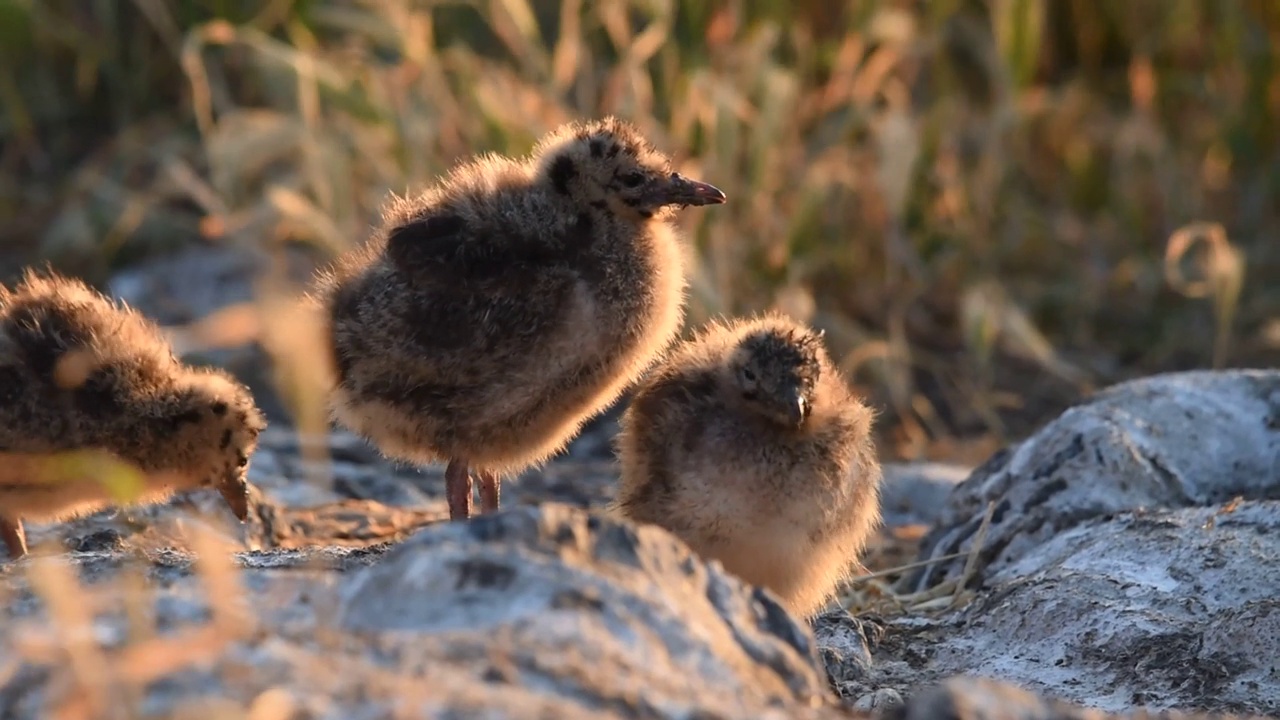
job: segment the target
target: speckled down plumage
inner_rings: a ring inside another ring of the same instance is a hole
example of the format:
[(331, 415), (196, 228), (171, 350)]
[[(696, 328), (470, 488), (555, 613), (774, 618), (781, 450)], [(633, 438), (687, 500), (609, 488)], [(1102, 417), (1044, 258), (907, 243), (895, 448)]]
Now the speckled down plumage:
[(490, 474), (514, 474), (561, 451), (586, 421), (615, 401), (674, 339), (682, 323), (686, 278), (676, 231), (670, 220), (673, 205), (723, 202), (722, 192), (672, 173), (669, 160), (625, 122), (608, 120), (564, 126), (540, 141), (528, 160), (488, 155), (459, 166), (426, 192), (390, 201), (381, 225), (366, 244), (344, 256), (320, 278), (313, 296), (327, 325), (334, 376), (334, 415), (339, 422), (373, 442), (388, 456), (417, 463), (445, 460)]
[(264, 423), (249, 392), (220, 370), (188, 368), (175, 358), (158, 326), (126, 306), (116, 304), (82, 282), (49, 273), (29, 272), (14, 289), (0, 288), (0, 451), (12, 454), (0, 479), (0, 533), (14, 556), (25, 553), (20, 518), (61, 519), (112, 504), (110, 492), (93, 471), (66, 474), (54, 481), (41, 472), (41, 459), (66, 451), (98, 451), (147, 473), (138, 502), (156, 502), (174, 490), (207, 487), (218, 489), (241, 519), (247, 511), (245, 472)]
[(878, 492), (882, 474), (870, 435), (874, 413), (854, 396), (826, 354), (819, 334), (783, 315), (770, 314), (709, 325), (691, 340), (678, 346), (641, 386), (623, 419), (617, 445), (623, 473), (616, 510), (635, 521), (661, 525), (682, 538), (703, 556), (719, 560), (731, 572), (777, 593), (794, 613), (808, 615), (823, 607), (879, 522)]

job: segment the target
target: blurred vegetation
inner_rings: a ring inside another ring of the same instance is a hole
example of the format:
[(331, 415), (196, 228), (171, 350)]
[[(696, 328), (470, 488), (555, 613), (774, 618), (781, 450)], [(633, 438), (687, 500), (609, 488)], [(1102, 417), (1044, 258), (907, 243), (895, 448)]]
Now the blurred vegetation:
[(1276, 364), (1280, 354), (1280, 116), (1280, 4), (1270, 0), (940, 0), (929, 2), (779, 0), (470, 0), (0, 0), (0, 252), (10, 264), (46, 260), (96, 281), (142, 258), (199, 242), (307, 246), (324, 257), (362, 239), (387, 191), (422, 185), (460, 158), (483, 150), (524, 154), (536, 137), (567, 119), (613, 113), (632, 119), (685, 168), (728, 192), (728, 206), (682, 213), (697, 259), (690, 322), (776, 305), (826, 328), (833, 350), (880, 407), (890, 452), (906, 456), (959, 453), (952, 439), (1020, 436), (1092, 387), (1171, 368)]

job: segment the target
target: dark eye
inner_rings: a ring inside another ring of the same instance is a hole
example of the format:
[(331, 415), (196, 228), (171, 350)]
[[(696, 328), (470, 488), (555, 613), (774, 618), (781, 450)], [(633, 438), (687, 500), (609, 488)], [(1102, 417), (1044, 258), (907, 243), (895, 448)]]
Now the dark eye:
[(644, 182), (644, 175), (638, 171), (634, 171), (622, 176), (621, 181), (625, 186), (635, 188)]
[(757, 379), (755, 374), (752, 370), (748, 369), (743, 369), (742, 374), (745, 380), (753, 382)]

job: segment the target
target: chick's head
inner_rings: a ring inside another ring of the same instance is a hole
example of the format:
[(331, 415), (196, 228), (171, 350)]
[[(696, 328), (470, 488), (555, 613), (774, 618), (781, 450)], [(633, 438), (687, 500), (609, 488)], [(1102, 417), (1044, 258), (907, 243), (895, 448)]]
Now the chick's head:
[(822, 351), (820, 334), (806, 329), (780, 329), (770, 328), (751, 333), (743, 338), (732, 351), (726, 369), (726, 379), (732, 396), (748, 410), (782, 427), (801, 428), (812, 413), (814, 396), (821, 371), (819, 356)]
[(247, 474), (250, 457), (257, 447), (259, 433), (267, 426), (248, 389), (219, 371), (202, 370), (192, 372), (185, 380), (179, 401), (174, 409), (174, 420), (182, 426), (178, 431), (181, 444), (186, 448), (192, 478), (198, 486), (217, 489), (238, 519), (245, 520), (248, 514), (248, 497)]
[(676, 206), (717, 204), (725, 202), (725, 194), (710, 184), (690, 179), (672, 171), (670, 158), (653, 146), (629, 123), (610, 117), (602, 120), (568, 126), (541, 142), (535, 152), (542, 178), (556, 194), (562, 195), (585, 211), (605, 211), (634, 222), (642, 222), (653, 218), (666, 208)]

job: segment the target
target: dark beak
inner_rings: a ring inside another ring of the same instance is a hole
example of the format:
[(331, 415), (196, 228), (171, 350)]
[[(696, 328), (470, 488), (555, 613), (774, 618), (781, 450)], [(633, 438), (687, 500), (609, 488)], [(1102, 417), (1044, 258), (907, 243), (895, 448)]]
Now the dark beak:
[(795, 427), (801, 426), (807, 418), (809, 411), (808, 403), (805, 397), (798, 392), (789, 395), (787, 405), (789, 418)]
[(698, 206), (725, 203), (727, 199), (725, 194), (717, 188), (709, 184), (686, 178), (677, 173), (672, 173), (665, 187), (665, 196), (666, 204), (686, 206)]
[(239, 521), (244, 522), (248, 516), (248, 484), (242, 477), (229, 478), (218, 486), (218, 490), (228, 505), (231, 511)]

